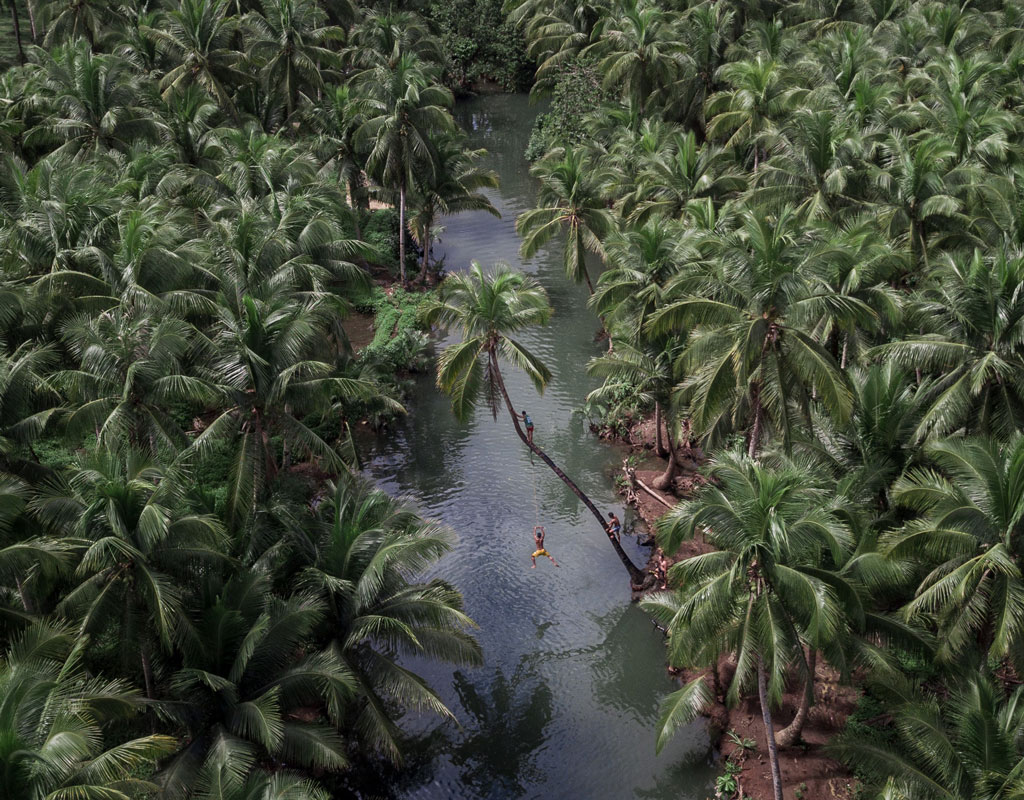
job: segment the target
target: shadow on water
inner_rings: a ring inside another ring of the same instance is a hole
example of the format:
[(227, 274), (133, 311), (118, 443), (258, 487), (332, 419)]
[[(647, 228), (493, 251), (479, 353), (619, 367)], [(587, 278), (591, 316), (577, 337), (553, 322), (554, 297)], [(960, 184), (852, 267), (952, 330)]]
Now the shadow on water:
[[(531, 460), (504, 414), (496, 421), (481, 407), (467, 424), (458, 424), (429, 374), (418, 377), (408, 416), (386, 433), (363, 442), (367, 474), (390, 493), (405, 495), (424, 513), (452, 527), (459, 535), (455, 548), (435, 569), (463, 593), (466, 610), (478, 624), (485, 665), (471, 671), (411, 658), (403, 661), (431, 682), (460, 724), (442, 724), (435, 718), (411, 713), (405, 721), (413, 733), (405, 770), (380, 773), (377, 785), (363, 797), (469, 800), (516, 800), (528, 798), (703, 800), (712, 793), (708, 737), (700, 722), (680, 732), (658, 757), (653, 751), (658, 702), (675, 687), (665, 672), (663, 638), (630, 599), (627, 575), (590, 514), (545, 466)], [(505, 378), (516, 407), (527, 409), (537, 425), (537, 439), (600, 508), (628, 520), (610, 476), (621, 465), (621, 453), (592, 437), (577, 411), (597, 382), (585, 373), (586, 362), (604, 349), (593, 337), (600, 324), (587, 306), (587, 291), (565, 280), (557, 241), (523, 265), (513, 224), (518, 213), (532, 206), (536, 188), (522, 156), (536, 111), (524, 97), (502, 95), (476, 99), (456, 106), (456, 117), (470, 133), (470, 146), (488, 148), (485, 166), (497, 170), (502, 188), (489, 194), (503, 218), (472, 212), (447, 219), (438, 250), (449, 270), (463, 270), (474, 258), (488, 267), (501, 260), (532, 273), (548, 291), (556, 313), (550, 326), (525, 332), (521, 340), (551, 367), (554, 379), (541, 396), (524, 375), (510, 369)], [(557, 570), (544, 561), (531, 570), (532, 526), (539, 521), (548, 530), (547, 544), (562, 566)], [(648, 556), (632, 537), (622, 543), (637, 564)]]

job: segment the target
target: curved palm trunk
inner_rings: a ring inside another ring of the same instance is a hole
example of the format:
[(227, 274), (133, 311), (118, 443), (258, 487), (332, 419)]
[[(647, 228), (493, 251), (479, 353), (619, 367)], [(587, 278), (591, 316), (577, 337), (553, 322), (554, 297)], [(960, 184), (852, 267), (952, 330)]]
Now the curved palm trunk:
[(778, 759), (778, 754), (771, 711), (767, 694), (765, 669), (762, 659), (758, 656), (757, 665), (757, 681), (759, 698), (769, 757), (772, 779), (774, 800), (783, 800), (781, 776)]
[(808, 673), (805, 683), (805, 687), (800, 703), (793, 721), (776, 735), (776, 741), (779, 747), (790, 747), (799, 741), (804, 726), (809, 715), (809, 711), (813, 698), (815, 682), (816, 659), (817, 653), (816, 649), (812, 648), (807, 659)]
[(528, 448), (542, 459), (545, 463), (574, 494), (579, 498), (595, 517), (612, 545), (617, 555), (629, 574), (633, 584), (638, 585), (644, 580), (644, 573), (631, 560), (614, 537), (607, 533), (605, 518), (590, 499), (553, 461), (546, 453), (528, 439), (520, 424), (520, 419), (512, 404), (498, 366), (495, 352), (491, 348), (488, 352), (488, 366), (503, 398), (518, 436)]
[(666, 419), (666, 433), (668, 454), (668, 463), (664, 472), (653, 481), (654, 488), (663, 491), (668, 490), (671, 488), (677, 474), (679, 465), (677, 457), (675, 444), (670, 426), (670, 422)]
[(35, 19), (35, 15), (33, 7), (33, 0), (27, 0), (26, 4), (26, 8), (30, 24), (32, 42), (36, 43), (38, 39), (37, 28)]

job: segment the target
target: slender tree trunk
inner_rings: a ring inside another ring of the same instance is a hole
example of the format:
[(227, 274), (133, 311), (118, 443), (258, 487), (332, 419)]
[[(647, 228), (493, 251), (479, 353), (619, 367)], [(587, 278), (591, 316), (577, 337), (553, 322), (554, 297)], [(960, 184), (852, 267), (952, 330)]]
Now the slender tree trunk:
[(782, 783), (772, 717), (767, 692), (765, 669), (762, 659), (758, 656), (757, 665), (757, 676), (758, 692), (770, 763), (774, 800), (783, 800)]
[(545, 463), (574, 494), (579, 498), (595, 517), (629, 575), (633, 585), (640, 585), (644, 578), (644, 573), (631, 560), (614, 536), (608, 533), (605, 518), (590, 499), (553, 461), (550, 457), (527, 437), (520, 424), (520, 418), (511, 402), (498, 365), (496, 354), (492, 345), (488, 352), (488, 366), (503, 398), (517, 434), (530, 450), (541, 458)]
[(18, 593), (26, 613), (32, 614), (35, 613), (34, 606), (20, 578), (15, 577), (16, 585)]
[(154, 699), (154, 691), (151, 662), (148, 650), (148, 645), (144, 644), (140, 651), (146, 697), (151, 700)]
[(814, 693), (817, 650), (811, 647), (807, 660), (808, 675), (805, 681), (804, 691), (795, 716), (791, 723), (776, 735), (776, 741), (779, 747), (786, 747), (794, 745), (799, 741), (804, 726), (807, 720)]
[(404, 180), (400, 183), (399, 213), (400, 221), (399, 240), (399, 244), (400, 278), (403, 288), (407, 287), (406, 269), (405, 260), (405, 211), (406, 189)]
[(11, 12), (14, 36), (16, 41), (19, 63), (24, 65), (26, 61), (22, 43), (19, 14), (17, 8), (17, 0), (10, 0)]
[(844, 332), (840, 364), (841, 369), (845, 370), (847, 365), (848, 347), (849, 334)]
[(754, 419), (748, 446), (748, 456), (753, 459), (758, 452), (763, 418), (763, 411), (759, 395), (760, 388), (756, 383), (750, 391), (752, 405), (754, 413)]
[(32, 0), (27, 0), (26, 5), (27, 12), (30, 24), (31, 35), (33, 43), (37, 43), (38, 37), (34, 11)]
[(662, 427), (662, 411), (660, 402), (656, 401), (655, 406), (654, 422), (656, 435), (655, 442), (655, 452), (660, 457), (666, 456), (666, 452)]

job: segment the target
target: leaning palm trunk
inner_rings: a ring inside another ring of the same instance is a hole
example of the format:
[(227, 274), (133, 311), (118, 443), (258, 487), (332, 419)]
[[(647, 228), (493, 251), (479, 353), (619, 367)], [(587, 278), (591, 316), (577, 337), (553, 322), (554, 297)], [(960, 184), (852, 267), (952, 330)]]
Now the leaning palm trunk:
[(620, 542), (606, 531), (605, 519), (592, 501), (538, 446), (530, 441), (520, 425), (520, 419), (512, 404), (499, 369), (495, 352), (492, 346), (488, 351), (488, 366), (490, 373), (504, 400), (518, 436), (531, 451), (540, 457), (559, 478), (589, 509), (605, 532), (617, 555), (629, 574), (633, 584), (639, 586), (643, 580), (644, 574), (631, 560), (621, 547)]
[(775, 739), (778, 746), (783, 747), (793, 746), (799, 740), (808, 717), (811, 703), (814, 695), (816, 660), (817, 650), (812, 648), (807, 660), (808, 672), (800, 704), (794, 718), (790, 724), (776, 735)]
[(772, 780), (774, 800), (783, 800), (781, 775), (779, 766), (777, 749), (773, 723), (767, 692), (765, 669), (762, 658), (758, 657), (757, 664), (757, 678), (759, 698), (769, 757)]

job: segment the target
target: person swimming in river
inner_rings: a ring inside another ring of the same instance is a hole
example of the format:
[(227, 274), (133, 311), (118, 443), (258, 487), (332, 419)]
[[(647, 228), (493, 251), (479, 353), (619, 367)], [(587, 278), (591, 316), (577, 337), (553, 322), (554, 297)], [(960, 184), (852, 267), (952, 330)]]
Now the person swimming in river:
[(532, 420), (524, 409), (521, 413), (521, 417), (524, 421), (528, 443), (532, 444), (533, 440), (534, 426)]
[(533, 533), (536, 547), (537, 549), (531, 554), (532, 568), (536, 568), (536, 558), (539, 556), (545, 556), (549, 558), (556, 567), (560, 566), (554, 558), (544, 547), (545, 531), (543, 526), (535, 526)]
[(613, 537), (617, 542), (620, 541), (621, 527), (620, 521), (613, 511), (608, 513), (609, 521), (607, 524), (607, 531), (610, 537)]

